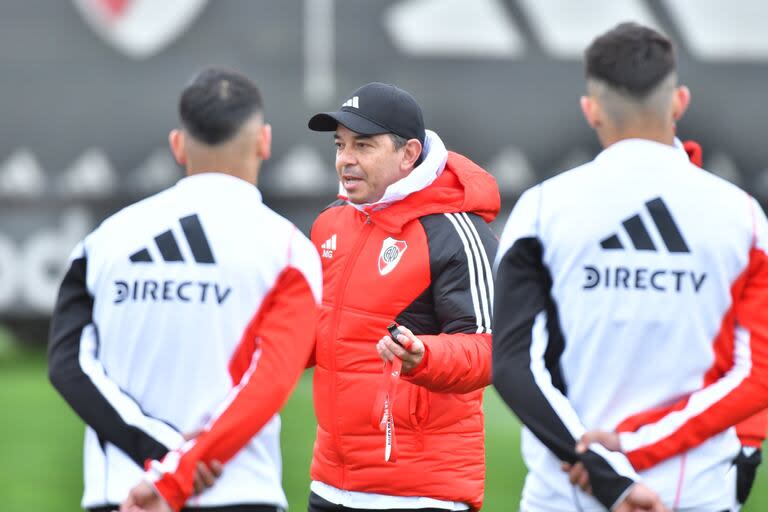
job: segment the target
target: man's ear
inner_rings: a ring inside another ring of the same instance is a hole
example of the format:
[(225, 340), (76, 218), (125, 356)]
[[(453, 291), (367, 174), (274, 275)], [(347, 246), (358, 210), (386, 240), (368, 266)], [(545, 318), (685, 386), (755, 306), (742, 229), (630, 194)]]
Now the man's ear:
[(174, 158), (179, 165), (185, 166), (187, 162), (185, 151), (185, 136), (182, 130), (174, 129), (169, 134), (169, 146)]
[(688, 87), (684, 86), (678, 86), (675, 91), (673, 101), (673, 111), (672, 109), (673, 120), (676, 121), (680, 119), (686, 111), (691, 101), (691, 93)]
[(599, 105), (592, 96), (582, 96), (580, 99), (580, 106), (585, 119), (589, 126), (594, 129), (600, 126), (601, 122), (601, 110)]
[(257, 146), (257, 156), (262, 160), (267, 160), (271, 157), (272, 134), (272, 128), (270, 124), (263, 124), (260, 130)]
[(421, 142), (417, 139), (409, 139), (403, 148), (404, 150), (403, 158), (401, 162), (401, 170), (405, 171), (410, 170), (414, 167), (416, 162), (421, 154), (423, 149)]

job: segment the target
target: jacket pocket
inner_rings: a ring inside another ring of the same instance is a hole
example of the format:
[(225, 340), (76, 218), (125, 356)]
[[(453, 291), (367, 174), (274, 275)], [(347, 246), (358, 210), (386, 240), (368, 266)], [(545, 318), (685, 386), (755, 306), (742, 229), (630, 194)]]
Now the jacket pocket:
[(426, 423), (429, 417), (430, 403), (430, 397), (431, 393), (424, 387), (412, 384), (409, 397), (410, 411), (410, 418), (411, 424), (415, 427), (420, 427)]

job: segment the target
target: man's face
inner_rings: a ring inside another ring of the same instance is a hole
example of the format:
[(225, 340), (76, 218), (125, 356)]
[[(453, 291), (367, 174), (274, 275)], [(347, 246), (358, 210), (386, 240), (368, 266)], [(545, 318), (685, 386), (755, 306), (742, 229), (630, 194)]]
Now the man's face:
[(388, 134), (381, 134), (372, 136), (359, 134), (350, 130), (342, 125), (338, 125), (334, 138), (336, 149), (336, 169), (341, 183), (350, 201), (357, 204), (372, 203), (382, 198), (387, 187), (407, 174), (403, 168), (403, 149), (396, 149), (394, 142)]

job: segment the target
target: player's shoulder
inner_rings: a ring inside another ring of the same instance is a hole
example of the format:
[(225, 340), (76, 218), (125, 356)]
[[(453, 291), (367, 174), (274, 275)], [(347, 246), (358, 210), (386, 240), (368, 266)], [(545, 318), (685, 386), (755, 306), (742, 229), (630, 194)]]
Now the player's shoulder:
[(536, 188), (540, 190), (546, 189), (549, 193), (554, 192), (573, 193), (577, 189), (584, 186), (588, 186), (593, 181), (599, 179), (599, 164), (594, 160), (582, 164), (565, 170), (541, 182)]
[(490, 254), (491, 259), (495, 253), (498, 243), (498, 239), (484, 219), (478, 214), (470, 212), (447, 212), (425, 215), (418, 219), (426, 235), (428, 251), (432, 262), (444, 262), (465, 259), (468, 250), (473, 254)]
[(328, 219), (335, 218), (340, 215), (346, 212), (348, 208), (353, 208), (347, 200), (339, 198), (330, 203), (323, 208), (318, 215), (317, 220), (324, 219)]
[(341, 217), (348, 214), (354, 210), (354, 207), (347, 201), (343, 199), (336, 199), (322, 209), (313, 222), (312, 231), (314, 232), (316, 228), (318, 228), (326, 226), (331, 227), (341, 222)]
[(746, 191), (737, 185), (707, 170), (692, 166), (695, 171), (690, 179), (701, 183), (701, 187), (709, 191), (716, 197), (725, 198), (734, 201), (743, 202), (745, 197), (749, 195)]
[(103, 234), (109, 236), (119, 233), (126, 235), (137, 230), (142, 230), (151, 219), (155, 219), (164, 212), (162, 205), (171, 193), (171, 187), (148, 197), (144, 198), (124, 207), (105, 218), (97, 227), (94, 231), (94, 234)]
[(483, 234), (490, 232), (490, 228), (483, 218), (479, 214), (472, 212), (445, 212), (425, 215), (418, 218), (426, 233), (429, 239), (462, 236), (473, 236), (474, 232)]

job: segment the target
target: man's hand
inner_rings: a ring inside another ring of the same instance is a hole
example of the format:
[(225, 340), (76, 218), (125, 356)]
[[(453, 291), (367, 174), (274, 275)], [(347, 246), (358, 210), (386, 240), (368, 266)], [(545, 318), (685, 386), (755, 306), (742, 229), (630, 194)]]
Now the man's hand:
[(393, 361), (395, 357), (401, 359), (403, 363), (403, 373), (409, 373), (420, 364), (423, 359), (425, 352), (425, 347), (422, 341), (417, 338), (407, 327), (401, 325), (397, 327), (401, 332), (397, 340), (403, 345), (401, 346), (395, 343), (388, 335), (381, 338), (377, 344), (377, 351), (382, 359), (386, 361)]
[(619, 436), (616, 432), (611, 432), (595, 430), (596, 431), (590, 431), (584, 434), (577, 445), (576, 448), (577, 453), (585, 453), (591, 443), (599, 443), (609, 450), (620, 452), (622, 451), (620, 443)]
[(564, 462), (561, 465), (561, 469), (568, 473), (570, 484), (577, 485), (585, 492), (591, 494), (592, 492), (589, 475), (585, 467), (580, 461), (572, 465)]
[(157, 492), (149, 482), (143, 481), (131, 489), (127, 498), (121, 505), (119, 511), (122, 512), (172, 512), (171, 508)]
[(194, 495), (198, 495), (207, 489), (213, 486), (220, 475), (222, 474), (223, 468), (222, 464), (219, 461), (215, 460), (208, 465), (201, 461), (198, 461), (194, 478)]
[[(578, 454), (582, 454), (587, 451), (591, 443), (598, 443), (612, 451), (621, 451), (618, 434), (614, 432), (598, 431), (591, 431), (584, 434), (577, 444), (575, 449)], [(561, 469), (569, 475), (570, 484), (577, 485), (585, 492), (591, 494), (591, 487), (589, 475), (584, 465), (580, 461), (572, 465), (564, 461), (561, 465)]]
[(657, 494), (649, 488), (639, 482), (632, 485), (629, 493), (622, 502), (617, 505), (612, 512), (670, 512), (670, 509), (663, 504)]
[[(207, 489), (213, 486), (222, 473), (223, 467), (219, 461), (215, 460), (208, 465), (201, 461), (198, 461), (196, 468), (193, 485), (194, 490), (192, 494), (198, 495)], [(184, 439), (188, 441), (195, 438), (202, 433), (201, 429), (183, 434)]]

